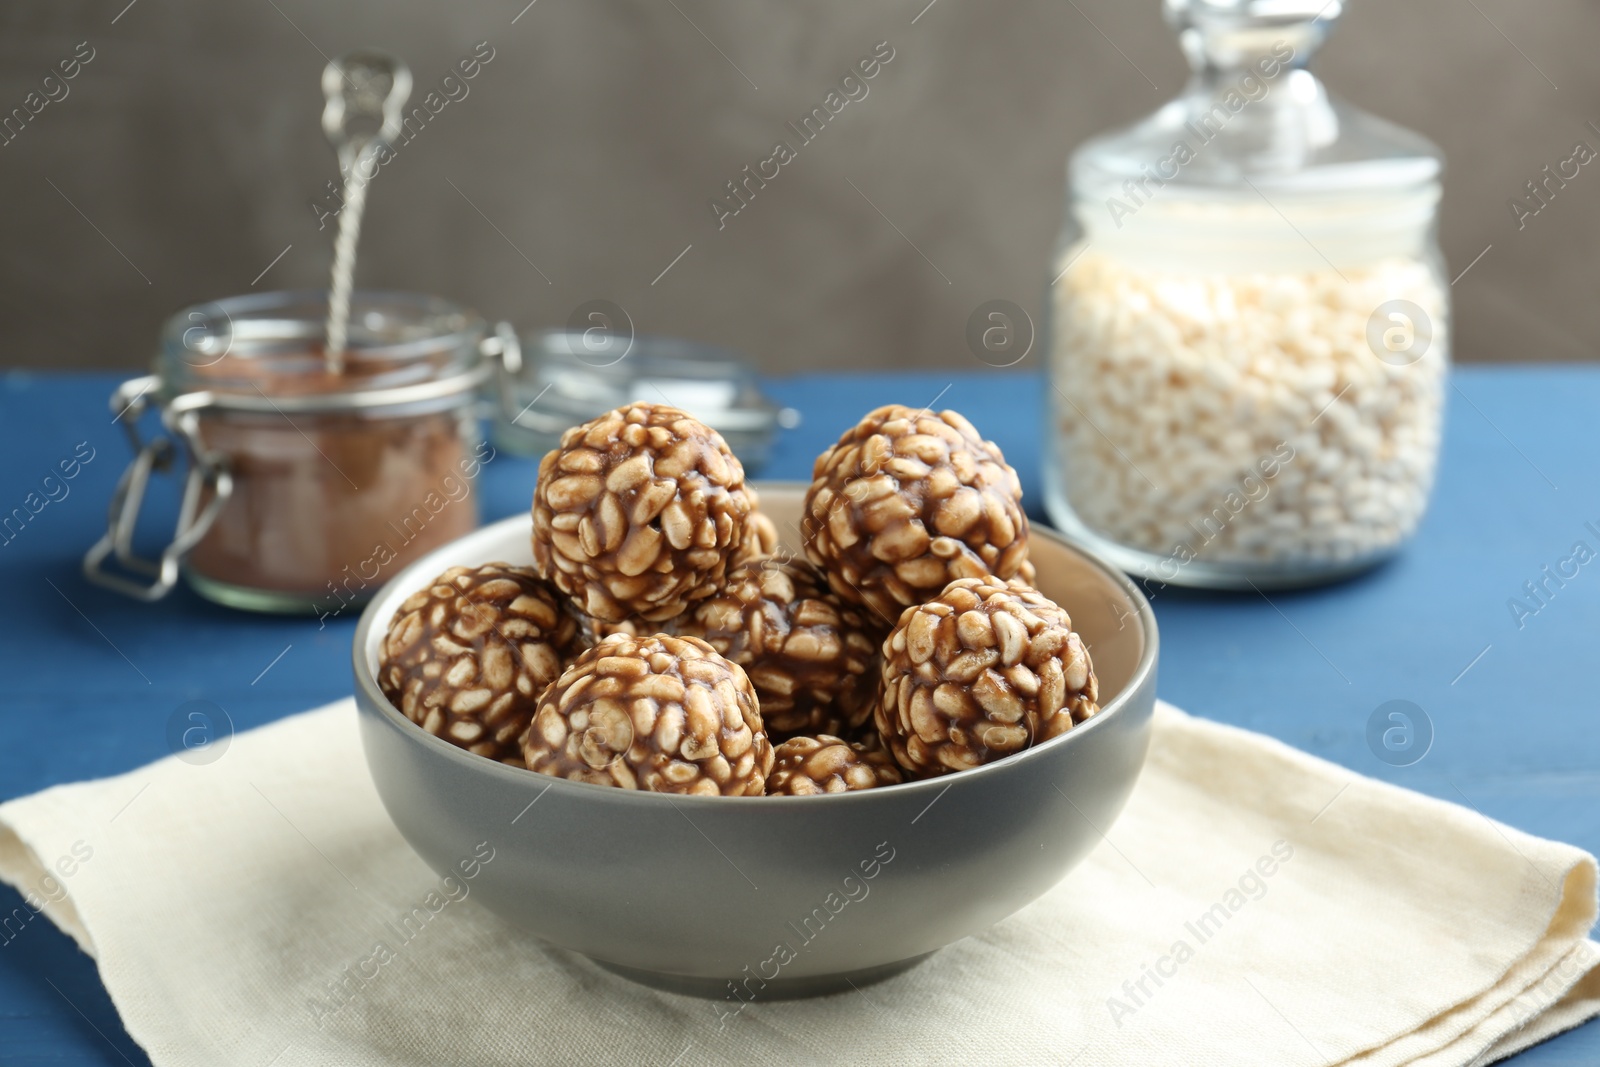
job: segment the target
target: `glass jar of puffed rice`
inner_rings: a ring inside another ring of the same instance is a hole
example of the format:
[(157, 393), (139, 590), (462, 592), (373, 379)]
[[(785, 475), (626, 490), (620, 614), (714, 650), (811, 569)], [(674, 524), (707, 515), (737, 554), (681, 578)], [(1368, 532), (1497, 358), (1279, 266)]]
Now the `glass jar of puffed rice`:
[(1152, 584), (1249, 589), (1311, 584), (1356, 573), (1390, 556), (1414, 533), (1426, 507), (1437, 457), (1448, 354), (1449, 287), (1434, 233), (1443, 157), (1427, 140), (1331, 97), (1305, 65), (1340, 12), (1340, 0), (1166, 0), (1164, 7), (1194, 71), (1184, 92), (1149, 118), (1085, 143), (1069, 162), (1067, 219), (1046, 305), (1053, 440), (1047, 454), (1046, 507), (1056, 526)]

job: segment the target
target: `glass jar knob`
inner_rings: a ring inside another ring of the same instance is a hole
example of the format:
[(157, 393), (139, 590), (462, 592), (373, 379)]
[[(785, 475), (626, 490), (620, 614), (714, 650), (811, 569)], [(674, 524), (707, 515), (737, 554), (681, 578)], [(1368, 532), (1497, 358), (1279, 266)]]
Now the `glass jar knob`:
[(1235, 70), (1272, 51), (1279, 43), (1287, 43), (1293, 50), (1292, 67), (1303, 67), (1319, 47), (1342, 12), (1342, 0), (1163, 0), (1163, 13), (1169, 25), (1178, 32), (1181, 47), (1193, 70), (1203, 73)]

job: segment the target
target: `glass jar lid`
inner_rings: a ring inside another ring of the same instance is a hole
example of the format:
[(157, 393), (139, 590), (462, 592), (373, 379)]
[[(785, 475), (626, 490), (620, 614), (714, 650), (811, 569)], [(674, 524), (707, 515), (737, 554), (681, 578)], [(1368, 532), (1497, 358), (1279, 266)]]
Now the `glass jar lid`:
[(1339, 0), (1164, 0), (1164, 14), (1176, 31), (1193, 73), (1181, 94), (1144, 120), (1088, 141), (1073, 157), (1072, 174), (1075, 186), (1116, 188), (1154, 173), (1164, 192), (1197, 197), (1235, 193), (1247, 180), (1267, 192), (1336, 193), (1414, 189), (1438, 181), (1442, 167), (1442, 154), (1428, 139), (1333, 97), (1307, 66), (1343, 9)]
[(597, 417), (614, 408), (638, 401), (669, 404), (683, 409), (719, 433), (751, 472), (765, 461), (778, 429), (799, 425), (799, 413), (775, 403), (764, 395), (752, 367), (736, 353), (723, 348), (685, 339), (603, 331), (550, 330), (521, 338), (519, 359), (506, 361), (507, 370), (499, 382), (500, 410), (495, 429), (497, 443), (518, 454), (541, 455), (557, 445), (564, 430)]
[(1182, 92), (1149, 117), (1084, 143), (1068, 164), (1072, 205), (1088, 236), (1121, 246), (1130, 258), (1185, 258), (1185, 243), (1195, 255), (1219, 254), (1241, 266), (1256, 263), (1269, 270), (1303, 257), (1340, 264), (1415, 252), (1434, 221), (1443, 156), (1428, 139), (1333, 97), (1307, 66), (1343, 9), (1340, 0), (1164, 0), (1164, 14), (1178, 36), (1192, 73)]
[(170, 318), (162, 332), (155, 362), (163, 397), (204, 393), (211, 406), (237, 410), (347, 410), (451, 401), (481, 385), (490, 369), (484, 360), (485, 321), (473, 311), (441, 297), (413, 293), (361, 291), (352, 294), (349, 336), (342, 373), (329, 373), (322, 350), (327, 309), (327, 292), (316, 290), (238, 295), (184, 309)]

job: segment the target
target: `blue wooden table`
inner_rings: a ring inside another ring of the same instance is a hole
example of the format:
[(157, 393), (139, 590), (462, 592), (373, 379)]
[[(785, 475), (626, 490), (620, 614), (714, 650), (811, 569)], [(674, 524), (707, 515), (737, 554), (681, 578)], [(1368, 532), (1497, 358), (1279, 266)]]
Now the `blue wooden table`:
[[(1600, 852), (1600, 563), (1591, 563), (1535, 603), (1525, 591), (1583, 541), (1600, 551), (1600, 369), (1464, 369), (1456, 374), (1437, 494), (1419, 536), (1398, 561), (1336, 587), (1271, 597), (1159, 591), (1153, 603), (1163, 635), (1162, 696), (1192, 712), (1263, 732), (1342, 764), (1481, 811), (1525, 830)], [(159, 605), (140, 605), (87, 585), (78, 572), (78, 558), (102, 529), (108, 495), (128, 455), (105, 404), (116, 377), (10, 374), (0, 379), (0, 515), (47, 488), (54, 497), (0, 551), (6, 605), (0, 623), (0, 800), (54, 784), (122, 772), (167, 754), (167, 718), (189, 699), (216, 701), (242, 730), (346, 695), (353, 616), (330, 622), (245, 615), (210, 605), (183, 588)], [(764, 477), (806, 478), (815, 454), (863, 411), (886, 402), (956, 407), (999, 444), (1020, 472), (1032, 513), (1038, 517), (1042, 382), (1026, 375), (915, 375), (799, 378), (770, 382), (771, 394), (804, 413), (803, 426), (785, 434)], [(0, 1063), (109, 1064), (149, 1062), (124, 1031), (92, 965), (65, 936), (39, 918), (0, 948)], [(1407, 768), (1390, 767), (1368, 749), (1367, 722), (1377, 706), (1399, 698), (1423, 708), (1436, 734), (1427, 757)], [(535, 463), (501, 455), (482, 476), (486, 519), (504, 517), (528, 506)], [(1587, 1026), (1528, 1051), (1518, 1064), (1600, 1064), (1600, 1026)], [(76, 458), (77, 477), (45, 487), (44, 478)], [(22, 904), (15, 892), (0, 887), (0, 915)], [(1538, 611), (1513, 613), (1514, 597)]]

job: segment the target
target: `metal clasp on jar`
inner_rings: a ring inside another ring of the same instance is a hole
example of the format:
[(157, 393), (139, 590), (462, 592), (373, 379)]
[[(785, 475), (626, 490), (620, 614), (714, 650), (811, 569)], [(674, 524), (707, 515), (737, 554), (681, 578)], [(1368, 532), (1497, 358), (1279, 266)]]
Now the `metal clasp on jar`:
[[(182, 394), (161, 405), (161, 420), (168, 433), (143, 442), (136, 423), (148, 406), (148, 394), (160, 386), (159, 377), (152, 375), (125, 381), (111, 396), (110, 406), (127, 435), (135, 455), (118, 482), (109, 507), (107, 531), (84, 556), (82, 570), (91, 582), (149, 603), (164, 597), (177, 582), (181, 560), (203, 537), (232, 493), (232, 479), (226, 456), (206, 451), (198, 435), (199, 413), (214, 402), (211, 394), (203, 391)], [(151, 473), (171, 470), (181, 451), (186, 456), (188, 467), (179, 514), (172, 538), (155, 560), (139, 557), (132, 542)], [(127, 571), (142, 578), (115, 573), (106, 566), (112, 557)], [(209, 489), (211, 498), (202, 507), (201, 501)]]

